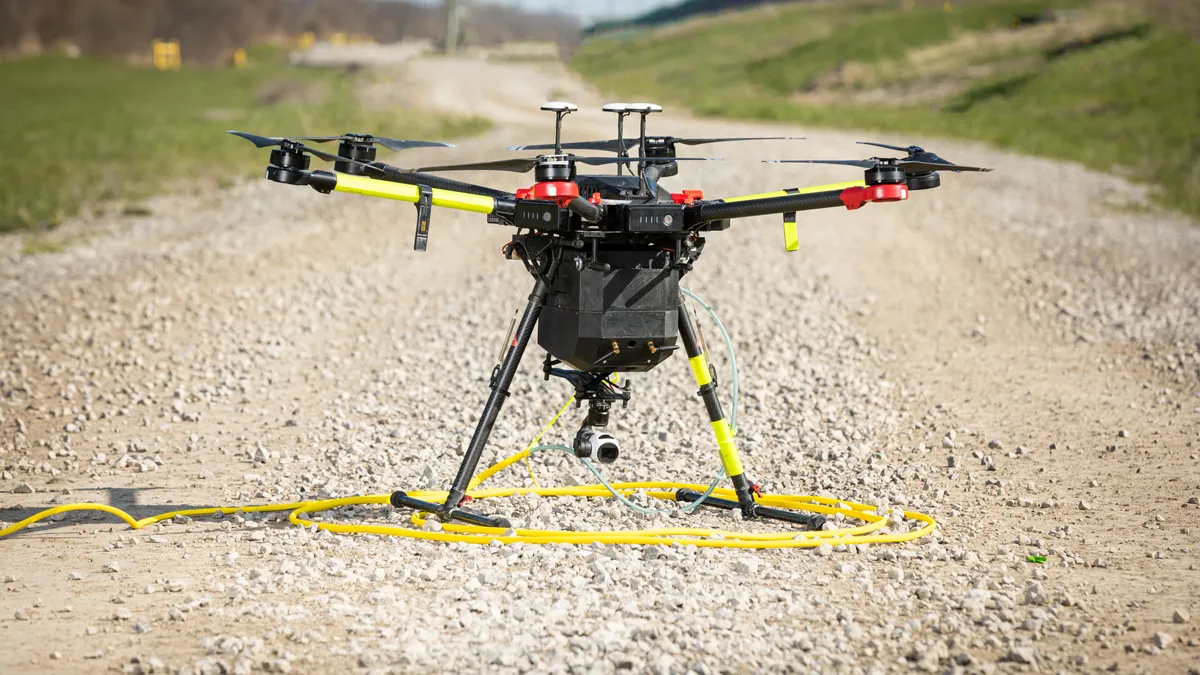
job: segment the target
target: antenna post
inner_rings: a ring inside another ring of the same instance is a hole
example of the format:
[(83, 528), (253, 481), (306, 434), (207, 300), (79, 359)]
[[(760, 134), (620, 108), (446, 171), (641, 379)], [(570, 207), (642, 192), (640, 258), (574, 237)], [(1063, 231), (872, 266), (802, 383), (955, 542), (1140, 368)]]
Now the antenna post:
[[(662, 112), (663, 108), (659, 105), (651, 103), (631, 103), (626, 106), (626, 111), (641, 115), (640, 124), (639, 151), (639, 156), (643, 158), (646, 157), (646, 135), (647, 119), (650, 114)], [(644, 173), (645, 169), (645, 163), (639, 163), (638, 175), (641, 180), (641, 184), (640, 191), (643, 197), (648, 191), (648, 185), (646, 181)]]
[[(624, 103), (610, 103), (603, 106), (602, 110), (606, 112), (611, 112), (617, 114), (617, 140), (618, 144), (617, 157), (627, 157), (628, 155), (624, 143), (623, 129), (625, 117), (631, 113), (627, 110), (628, 104)], [(617, 164), (617, 175), (622, 175), (623, 164)]]
[(555, 145), (554, 152), (557, 156), (562, 154), (561, 139), (562, 120), (564, 116), (579, 109), (575, 104), (559, 101), (552, 101), (546, 103), (541, 106), (541, 110), (554, 112), (556, 114)]

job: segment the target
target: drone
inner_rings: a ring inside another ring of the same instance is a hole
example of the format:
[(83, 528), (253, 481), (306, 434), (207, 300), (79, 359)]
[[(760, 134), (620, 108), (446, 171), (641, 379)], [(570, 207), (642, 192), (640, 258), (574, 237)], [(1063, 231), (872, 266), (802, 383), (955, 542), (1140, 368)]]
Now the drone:
[[(364, 134), (310, 137), (268, 137), (236, 131), (229, 132), (271, 150), (265, 177), (272, 182), (310, 187), (323, 194), (342, 192), (414, 203), (417, 213), (413, 249), (427, 251), (433, 206), (483, 214), (492, 223), (517, 229), (502, 249), (505, 258), (522, 262), (535, 283), (520, 317), (510, 329), (502, 357), (490, 376), (489, 395), (443, 504), (417, 499), (400, 490), (391, 494), (390, 505), (486, 527), (509, 528), (509, 521), (467, 508), (469, 486), (517, 370), (536, 329), (538, 345), (545, 351), (543, 378), (559, 377), (574, 386), (576, 405), (589, 405), (573, 444), (574, 455), (612, 464), (620, 455), (619, 439), (606, 431), (613, 403), (628, 404), (632, 390), (619, 374), (650, 371), (681, 349), (685, 352), (718, 444), (721, 463), (736, 492), (736, 500), (707, 497), (701, 505), (740, 513), (744, 519), (768, 518), (816, 530), (824, 525), (824, 516), (763, 505), (761, 489), (748, 478), (729, 422), (719, 400), (717, 374), (702, 345), (699, 329), (681, 295), (680, 280), (694, 268), (706, 245), (706, 234), (728, 230), (735, 219), (782, 214), (786, 251), (798, 250), (797, 212), (829, 208), (859, 209), (867, 204), (905, 201), (911, 192), (940, 187), (940, 172), (983, 172), (991, 169), (955, 164), (917, 146), (902, 147), (870, 142), (859, 143), (904, 153), (905, 157), (873, 157), (863, 160), (783, 159), (770, 162), (844, 165), (863, 169), (862, 180), (712, 200), (699, 190), (669, 191), (659, 181), (679, 174), (679, 163), (713, 159), (677, 156), (678, 146), (747, 141), (789, 140), (793, 137), (691, 138), (647, 135), (647, 118), (663, 109), (652, 103), (611, 103), (602, 109), (617, 116), (617, 139), (562, 143), (563, 119), (579, 107), (557, 100), (540, 106), (555, 115), (554, 143), (515, 146), (508, 149), (547, 151), (532, 157), (405, 169), (376, 160), (377, 148), (453, 147), (444, 143), (392, 139)], [(531, 187), (510, 192), (438, 176), (452, 171), (502, 171), (535, 174)], [(640, 135), (626, 139), (623, 125), (630, 114), (640, 116)], [(695, 502), (704, 495), (682, 488), (675, 493), (676, 501)], [(616, 174), (579, 173), (579, 167), (615, 166)], [(310, 169), (311, 157), (333, 163), (333, 171)], [(339, 142), (336, 155), (305, 144)], [(575, 150), (614, 153), (610, 156), (576, 155)]]

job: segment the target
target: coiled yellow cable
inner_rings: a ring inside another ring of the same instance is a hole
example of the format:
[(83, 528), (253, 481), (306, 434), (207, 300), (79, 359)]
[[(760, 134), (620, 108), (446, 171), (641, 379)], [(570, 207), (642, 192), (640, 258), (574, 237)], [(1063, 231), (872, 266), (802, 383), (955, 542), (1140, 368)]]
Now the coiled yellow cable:
[[(194, 517), (220, 514), (276, 512), (288, 511), (291, 524), (345, 534), (364, 533), (438, 541), (486, 545), (492, 542), (541, 544), (558, 543), (574, 544), (683, 545), (717, 548), (810, 548), (822, 545), (898, 543), (914, 540), (929, 534), (937, 527), (932, 516), (906, 510), (903, 517), (924, 523), (920, 528), (907, 532), (879, 533), (887, 524), (887, 516), (873, 506), (819, 496), (765, 495), (757, 500), (763, 505), (829, 515), (839, 514), (864, 523), (855, 527), (816, 531), (760, 533), (707, 528), (659, 528), (638, 530), (574, 531), (494, 528), (454, 523), (443, 524), (439, 531), (425, 530), (425, 514), (413, 513), (411, 520), (416, 529), (391, 525), (319, 522), (302, 517), (309, 514), (355, 505), (390, 505), (390, 495), (383, 494), (263, 505), (185, 509), (167, 512), (138, 520), (119, 508), (94, 502), (54, 506), (0, 530), (1, 539), (48, 517), (72, 511), (89, 510), (114, 514), (135, 530), (178, 516)], [(603, 484), (562, 487), (504, 488), (479, 489), (479, 485), (502, 470), (529, 457), (536, 443), (574, 401), (571, 397), (525, 450), (506, 458), (479, 473), (471, 482), (469, 495), (475, 500), (533, 494), (550, 497), (613, 497)], [(645, 490), (648, 496), (673, 502), (676, 489), (707, 490), (706, 485), (655, 481), (614, 483), (612, 487), (626, 496), (637, 490)], [(408, 491), (409, 496), (434, 503), (444, 502), (447, 491)], [(736, 500), (736, 492), (727, 488), (717, 488), (712, 496)]]

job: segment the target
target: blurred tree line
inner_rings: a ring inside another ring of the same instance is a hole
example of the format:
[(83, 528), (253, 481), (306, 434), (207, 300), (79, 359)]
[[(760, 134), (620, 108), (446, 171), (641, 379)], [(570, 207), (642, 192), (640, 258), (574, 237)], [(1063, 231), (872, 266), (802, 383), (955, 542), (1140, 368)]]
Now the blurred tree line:
[[(56, 49), (77, 49), (84, 54), (117, 58), (148, 58), (152, 39), (179, 39), (186, 63), (212, 64), (227, 60), (236, 48), (263, 42), (289, 44), (297, 35), (311, 31), (321, 40), (334, 33), (364, 35), (383, 43), (416, 38), (441, 40), (445, 25), (440, 6), (415, 4), (399, 1), (343, 0), (0, 0), (0, 55), (12, 56)], [(566, 16), (533, 14), (494, 5), (473, 6), (464, 26), (476, 44), (488, 46), (516, 40), (552, 41), (559, 44), (560, 52), (567, 55), (580, 43), (580, 25)]]

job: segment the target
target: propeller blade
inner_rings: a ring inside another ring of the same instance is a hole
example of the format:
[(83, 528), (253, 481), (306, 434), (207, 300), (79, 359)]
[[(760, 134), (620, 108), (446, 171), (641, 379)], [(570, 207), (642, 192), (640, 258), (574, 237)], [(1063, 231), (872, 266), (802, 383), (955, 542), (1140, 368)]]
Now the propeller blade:
[(256, 147), (261, 148), (269, 147), (280, 144), (283, 138), (267, 137), (240, 131), (229, 130), (227, 133), (246, 139), (255, 144)]
[(690, 157), (572, 157), (573, 161), (590, 165), (597, 165), (635, 163), (664, 163), (676, 161), (723, 161), (723, 158), (710, 158), (704, 157), (700, 158)]
[(413, 170), (420, 172), (458, 171), (477, 170), (506, 171), (520, 173), (525, 173), (536, 167), (540, 160), (536, 158), (515, 158), (510, 159), (486, 162), (470, 163), (464, 164), (423, 167)]
[[(585, 150), (611, 152), (618, 152), (622, 144), (615, 139), (609, 140), (572, 142), (562, 143), (561, 148), (565, 150)], [(508, 151), (528, 151), (551, 150), (555, 148), (553, 143), (547, 144), (535, 144), (512, 146), (508, 147)], [(624, 139), (625, 150), (627, 151), (638, 146), (639, 140), (635, 139)]]
[(909, 153), (910, 156), (919, 153), (924, 152), (923, 148), (914, 145), (912, 146), (903, 147), (874, 142), (857, 141), (857, 144), (869, 145), (871, 146), (894, 150), (896, 151)]
[(342, 140), (344, 136), (308, 136), (306, 137), (288, 137), (294, 140), (300, 140), (321, 143)]
[[(961, 172), (965, 171), (978, 172), (989, 172), (993, 169), (980, 167), (957, 165), (942, 159), (931, 153), (923, 153), (923, 156), (930, 157), (937, 161), (924, 161), (905, 159), (894, 160), (897, 166), (909, 174), (921, 173), (933, 171), (948, 171)], [(853, 166), (868, 169), (874, 168), (880, 161), (877, 157), (867, 160), (763, 160), (769, 163), (802, 163), (825, 164)]]
[(345, 140), (359, 140), (363, 142), (375, 143), (393, 151), (400, 151), (413, 148), (439, 147), (446, 148), (456, 147), (455, 145), (441, 142), (404, 140), (365, 135), (358, 139), (348, 135), (341, 136), (329, 136), (297, 137), (293, 139), (320, 143)]
[(901, 160), (896, 163), (904, 169), (906, 173), (919, 173), (933, 171), (974, 172), (989, 172), (994, 169), (989, 168), (959, 165), (954, 164), (943, 160), (938, 162), (924, 161)]
[(416, 141), (396, 139), (366, 135), (356, 138), (350, 135), (330, 136), (267, 137), (244, 132), (230, 130), (228, 133), (250, 140), (259, 148), (274, 146), (286, 139), (319, 143), (347, 140), (357, 140), (362, 142), (375, 143), (394, 151), (423, 147), (455, 147), (454, 145), (440, 142), (426, 141)]
[[(535, 158), (518, 158), (486, 162), (426, 167), (422, 167), (412, 170), (420, 172), (454, 171), (465, 170), (484, 170), (505, 171), (523, 173), (530, 171), (540, 163), (547, 161), (543, 156)], [(569, 161), (594, 166), (613, 164), (636, 163), (663, 163), (675, 161), (720, 161), (720, 158), (685, 158), (663, 157), (634, 158), (622, 157), (594, 157), (569, 155)]]
[[(563, 143), (561, 147), (565, 149), (611, 152), (618, 152), (623, 142), (626, 152), (640, 145), (640, 138), (625, 138), (622, 142), (616, 139)], [(661, 138), (673, 144), (694, 145), (729, 142), (779, 140), (800, 140), (804, 137), (741, 137), (719, 138), (696, 138), (654, 137), (647, 137), (652, 140)], [(536, 150), (546, 150), (555, 148), (553, 144), (533, 144), (529, 145), (511, 146), (507, 149), (511, 151)]]
[(803, 140), (805, 137), (730, 137), (728, 138), (674, 138), (673, 142), (677, 144), (690, 145), (695, 145), (715, 143), (753, 141), (780, 140)]
[(784, 160), (764, 160), (765, 163), (806, 163), (823, 164), (844, 165), (860, 167), (865, 169), (869, 169), (875, 166), (876, 162), (872, 160), (804, 160), (786, 159)]

